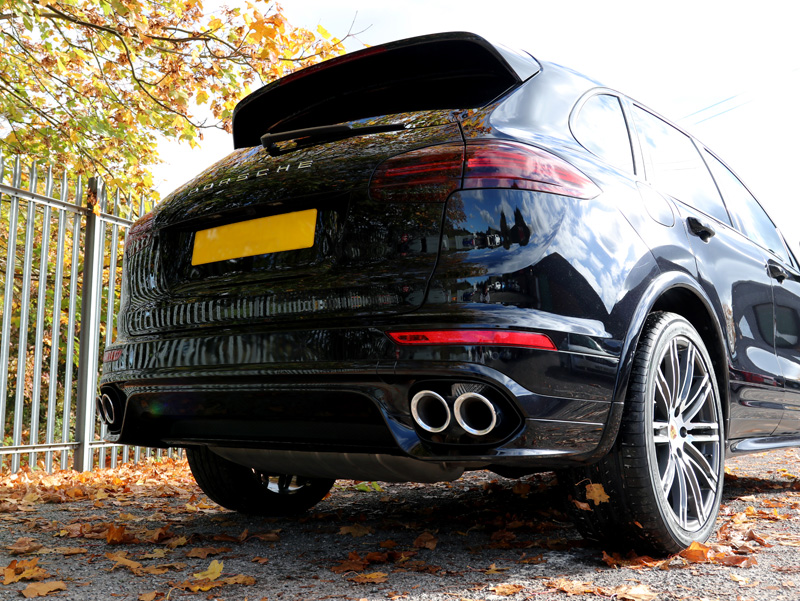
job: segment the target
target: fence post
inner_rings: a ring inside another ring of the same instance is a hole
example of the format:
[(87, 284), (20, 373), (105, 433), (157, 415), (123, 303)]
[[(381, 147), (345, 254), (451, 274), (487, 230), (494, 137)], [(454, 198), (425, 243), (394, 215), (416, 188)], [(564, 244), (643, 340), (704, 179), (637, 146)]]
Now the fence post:
[[(74, 469), (78, 471), (90, 471), (92, 467), (92, 450), (90, 443), (94, 440), (96, 419), (95, 412), (95, 403), (99, 367), (98, 362), (99, 328), (95, 327), (98, 322), (100, 314), (100, 304), (98, 300), (102, 286), (102, 255), (103, 247), (98, 220), (93, 212), (89, 211), (86, 216), (83, 281), (81, 296), (81, 323), (79, 339), (79, 363), (76, 406), (76, 424), (75, 439), (78, 444), (74, 458)], [(94, 201), (99, 202), (102, 184), (96, 178), (90, 178), (87, 198), (94, 196)], [(89, 207), (94, 208), (90, 202)]]

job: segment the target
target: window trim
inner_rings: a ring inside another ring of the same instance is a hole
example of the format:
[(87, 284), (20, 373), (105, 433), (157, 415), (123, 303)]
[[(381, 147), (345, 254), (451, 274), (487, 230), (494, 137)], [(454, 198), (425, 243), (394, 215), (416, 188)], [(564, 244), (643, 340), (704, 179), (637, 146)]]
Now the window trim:
[(724, 195), (720, 189), (713, 172), (707, 165), (707, 167), (719, 191), (724, 204), (730, 217), (733, 229), (756, 245), (770, 256), (780, 261), (782, 265), (791, 267), (797, 274), (798, 270), (798, 265), (797, 260), (782, 233), (775, 223), (772, 217), (755, 195), (742, 180), (740, 176), (723, 160), (714, 152), (704, 145), (696, 141), (696, 145), (699, 147), (705, 163), (705, 158), (702, 151), (704, 151), (718, 161), (721, 165), (727, 169), (748, 193), (767, 217), (773, 228), (777, 234), (789, 261), (788, 265), (785, 259), (747, 234), (739, 227), (741, 224), (741, 217), (737, 214), (732, 212), (727, 206)]
[(664, 122), (688, 138), (696, 151), (718, 194), (723, 209), (728, 217), (727, 223), (716, 216), (708, 213), (701, 208), (676, 197), (666, 192), (661, 191), (655, 184), (649, 176), (641, 140), (634, 122), (632, 126), (633, 132), (636, 137), (642, 157), (642, 176), (647, 184), (668, 196), (674, 201), (695, 210), (713, 220), (717, 223), (736, 230), (732, 216), (716, 181), (703, 156), (702, 148), (707, 148), (693, 136), (670, 120), (637, 101), (630, 99), (632, 107), (631, 114), (635, 107)]
[[(574, 104), (568, 119), (568, 127), (573, 138), (581, 147), (606, 164), (616, 169), (635, 175), (640, 175), (640, 165), (635, 148), (630, 116), (626, 108), (626, 97), (620, 93), (609, 88), (596, 87), (586, 92)], [(575, 123), (585, 104), (594, 97), (602, 95), (608, 95), (616, 98), (619, 103), (628, 137), (628, 146), (631, 153), (631, 165), (633, 170), (624, 169), (610, 162), (606, 159), (585, 146), (575, 131)]]

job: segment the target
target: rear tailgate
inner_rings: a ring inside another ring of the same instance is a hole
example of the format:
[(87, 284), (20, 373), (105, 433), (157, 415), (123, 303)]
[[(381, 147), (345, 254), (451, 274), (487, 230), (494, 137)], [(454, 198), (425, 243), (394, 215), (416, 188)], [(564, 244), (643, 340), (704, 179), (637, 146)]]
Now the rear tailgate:
[[(401, 199), (369, 190), (376, 168), (388, 159), (424, 148), (445, 148), (453, 157), (448, 178), (459, 181), (463, 140), (455, 115), (457, 110), (482, 105), (521, 82), (521, 78), (492, 46), (479, 38), (431, 36), (432, 41), (389, 45), (343, 57), (276, 82), (243, 100), (234, 116), (234, 137), (238, 150), (169, 196), (146, 220), (131, 229), (126, 254), (126, 280), (120, 324), (121, 333), (138, 334), (179, 329), (188, 325), (233, 325), (262, 319), (266, 322), (401, 313), (420, 307), (437, 258), (446, 194), (418, 194)], [(259, 144), (260, 135), (326, 125), (326, 119), (349, 123), (356, 130), (394, 124), (400, 130), (349, 136), (343, 139), (284, 142), (268, 151)], [(458, 54), (472, 67), (447, 71), (447, 63)], [(441, 52), (440, 60), (425, 60), (425, 48)], [(304, 94), (313, 88), (319, 91), (312, 99)], [(414, 55), (417, 69), (407, 63)], [(415, 85), (409, 88), (412, 71)]]

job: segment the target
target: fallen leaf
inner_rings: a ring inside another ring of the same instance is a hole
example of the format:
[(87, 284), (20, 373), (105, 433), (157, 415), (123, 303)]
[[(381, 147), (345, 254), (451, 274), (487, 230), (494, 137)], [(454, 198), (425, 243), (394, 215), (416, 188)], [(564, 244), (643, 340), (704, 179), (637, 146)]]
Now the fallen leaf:
[(112, 566), (111, 571), (115, 570), (119, 566), (125, 567), (134, 573), (138, 575), (143, 567), (141, 563), (128, 559), (127, 559), (127, 551), (119, 551), (115, 553), (106, 553), (105, 557), (116, 563)]
[(647, 585), (641, 584), (635, 585), (623, 585), (609, 589), (604, 588), (596, 592), (596, 594), (601, 593), (610, 597), (614, 597), (620, 601), (652, 601), (658, 598), (659, 594), (651, 590)]
[(355, 538), (364, 536), (373, 532), (373, 528), (359, 524), (354, 525), (346, 526), (342, 526), (339, 531), (339, 534), (344, 535), (349, 534)]
[(43, 545), (31, 538), (27, 537), (20, 538), (14, 543), (6, 548), (11, 554), (16, 555), (32, 553), (43, 548)]
[(154, 601), (158, 595), (162, 595), (164, 594), (157, 591), (152, 591), (152, 592), (140, 594), (136, 601)]
[(545, 582), (546, 586), (563, 592), (569, 595), (581, 595), (595, 592), (595, 587), (590, 583), (570, 580), (563, 578), (550, 580)]
[(120, 526), (116, 526), (112, 524), (108, 527), (106, 534), (106, 540), (108, 544), (117, 544), (125, 542), (125, 531), (126, 529), (124, 525)]
[(500, 574), (504, 572), (509, 570), (511, 568), (497, 568), (495, 563), (492, 563), (488, 569), (483, 571), (486, 574)]
[(517, 584), (499, 584), (488, 589), (492, 591), (497, 595), (502, 596), (508, 596), (513, 595), (523, 590), (524, 586)]
[(21, 591), (23, 596), (26, 598), (44, 597), (56, 591), (67, 590), (66, 584), (62, 581), (49, 581), (51, 582), (30, 583), (26, 588)]
[(193, 578), (200, 580), (215, 580), (221, 575), (223, 568), (223, 562), (216, 560), (212, 560), (207, 570), (197, 573), (193, 574)]
[(187, 557), (194, 558), (199, 558), (204, 559), (211, 555), (215, 555), (220, 553), (232, 551), (230, 547), (220, 547), (218, 548), (206, 547), (203, 548), (196, 548), (189, 550), (186, 554)]
[(351, 571), (361, 571), (366, 568), (369, 562), (365, 559), (362, 559), (357, 552), (350, 552), (348, 559), (342, 561), (337, 565), (331, 568), (332, 572), (339, 574)]
[(373, 584), (382, 583), (387, 581), (388, 574), (383, 572), (375, 572), (367, 574), (361, 574), (348, 578), (348, 580), (361, 584)]
[(691, 562), (697, 563), (698, 562), (707, 562), (712, 552), (710, 547), (696, 541), (693, 541), (689, 547), (678, 554), (681, 556)]
[(595, 484), (586, 484), (586, 497), (588, 501), (592, 501), (596, 506), (600, 504), (609, 502), (610, 498), (606, 493), (602, 484), (597, 483)]
[(419, 548), (425, 548), (431, 550), (435, 550), (438, 540), (432, 533), (426, 531), (417, 537), (413, 543), (413, 546)]
[(256, 556), (251, 559), (251, 562), (262, 564), (262, 565), (268, 563), (269, 559), (265, 557), (260, 557)]
[(573, 504), (580, 509), (586, 511), (591, 511), (591, 506), (587, 503), (579, 501), (575, 499), (570, 499)]

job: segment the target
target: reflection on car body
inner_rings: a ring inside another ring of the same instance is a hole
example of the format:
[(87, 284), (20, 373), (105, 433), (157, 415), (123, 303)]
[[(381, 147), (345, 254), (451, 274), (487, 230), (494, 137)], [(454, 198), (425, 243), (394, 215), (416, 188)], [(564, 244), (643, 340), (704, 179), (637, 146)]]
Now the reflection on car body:
[[(660, 553), (675, 552), (712, 533), (722, 493), (724, 455), (800, 445), (800, 268), (777, 228), (736, 175), (704, 145), (633, 99), (568, 69), (462, 32), (414, 38), (360, 51), (296, 73), (256, 91), (238, 103), (233, 120), (234, 152), (174, 192), (129, 230), (117, 336), (106, 348), (98, 407), (108, 440), (124, 444), (185, 447), (198, 484), (217, 503), (245, 512), (277, 514), (308, 509), (325, 495), (336, 478), (431, 482), (455, 479), (465, 470), (488, 469), (511, 477), (554, 468), (568, 493), (577, 525), (587, 537)], [(587, 484), (602, 484), (610, 502), (587, 505)]]

